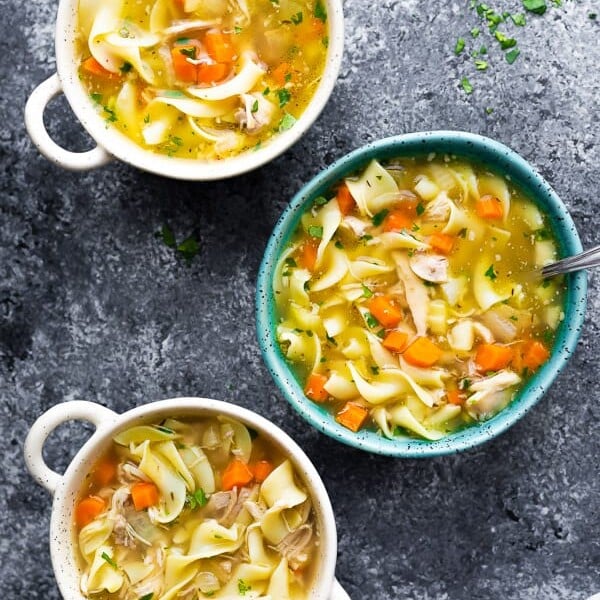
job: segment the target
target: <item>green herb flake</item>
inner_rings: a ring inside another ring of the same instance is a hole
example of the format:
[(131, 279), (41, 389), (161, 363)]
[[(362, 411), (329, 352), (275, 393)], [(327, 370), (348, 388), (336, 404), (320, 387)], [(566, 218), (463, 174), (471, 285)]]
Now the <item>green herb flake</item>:
[(483, 60), (475, 60), (475, 65), (477, 70), (483, 71), (487, 69), (488, 68), (488, 64), (487, 61)]
[(470, 388), (471, 384), (471, 380), (466, 378), (460, 381), (459, 388), (463, 391), (467, 390)]
[(255, 100), (251, 108), (251, 113), (255, 113), (258, 111), (259, 107), (259, 105), (258, 100)]
[(192, 494), (186, 495), (186, 503), (192, 511), (203, 507), (209, 502), (204, 491), (201, 487)]
[(326, 48), (330, 47), (329, 46), (329, 38), (328, 36), (324, 36), (321, 41), (322, 41), (322, 45)]
[(467, 77), (463, 77), (460, 82), (463, 90), (468, 95), (472, 94), (474, 88), (473, 87), (471, 83)]
[(546, 12), (547, 8), (546, 0), (522, 0), (523, 6), (527, 11), (540, 15), (544, 14)]
[(510, 18), (516, 26), (520, 26), (521, 27), (526, 25), (526, 19), (524, 14), (520, 13), (516, 14), (511, 14)]
[(457, 56), (461, 54), (463, 51), (465, 47), (465, 39), (461, 37), (459, 37), (456, 42), (454, 50), (454, 52)]
[(192, 235), (184, 240), (178, 245), (176, 249), (183, 257), (189, 264), (192, 260), (199, 252), (199, 243)]
[(192, 47), (190, 48), (180, 48), (179, 51), (180, 53), (190, 59), (195, 60), (197, 57), (197, 49), (196, 47)]
[(379, 373), (379, 367), (375, 366), (371, 366), (370, 368), (372, 372), (374, 375), (378, 375)]
[(244, 30), (241, 27), (237, 26), (235, 26), (234, 28), (234, 32), (235, 34), (239, 34)]
[(291, 93), (286, 89), (284, 88), (277, 91), (277, 95), (279, 100), (279, 107), (282, 108), (289, 102), (291, 98)]
[(299, 25), (303, 20), (303, 14), (301, 11), (291, 16), (291, 20), (294, 25)]
[(334, 244), (336, 248), (337, 248), (343, 251), (344, 247), (341, 241), (337, 240), (336, 240)]
[(290, 267), (293, 268), (297, 267), (297, 264), (293, 257), (289, 257), (285, 259), (285, 264)]
[(153, 600), (154, 594), (155, 593), (151, 592), (147, 594), (146, 594), (138, 599), (141, 600)]
[(464, 239), (466, 238), (467, 232), (467, 228), (463, 228), (458, 232), (458, 236)]
[(245, 596), (247, 592), (251, 590), (251, 586), (241, 579), (239, 579), (238, 582), (238, 591), (240, 595)]
[(374, 328), (378, 326), (379, 324), (378, 320), (369, 312), (365, 312), (364, 317), (365, 321), (370, 328)]
[(90, 94), (91, 99), (97, 104), (99, 104), (102, 100), (102, 94), (94, 92)]
[(319, 196), (315, 198), (313, 202), (314, 204), (314, 206), (322, 206), (328, 203), (329, 201), (328, 199), (323, 196)]
[(419, 216), (423, 215), (423, 214), (425, 211), (425, 207), (422, 202), (419, 202), (416, 207), (416, 214)]
[(497, 278), (497, 274), (495, 270), (493, 263), (486, 271), (484, 274), (488, 278), (493, 281)]
[(321, 239), (323, 235), (323, 227), (321, 226), (314, 226), (314, 225), (308, 227), (308, 233), (311, 237)]
[(535, 231), (534, 232), (534, 236), (537, 242), (538, 241), (542, 241), (547, 240), (551, 238), (551, 234), (550, 233), (546, 228), (542, 228)]
[(176, 248), (176, 240), (173, 232), (167, 225), (163, 225), (160, 231), (156, 233), (156, 236), (162, 239), (163, 243), (167, 246), (171, 248)]
[(115, 110), (107, 106), (103, 106), (103, 110), (106, 115), (106, 122), (112, 123), (118, 121), (117, 116)]
[(317, 0), (314, 10), (314, 17), (320, 20), (324, 23), (327, 21), (327, 14), (325, 6), (322, 0)]
[(362, 284), (361, 283), (363, 292), (362, 297), (367, 298), (371, 298), (373, 295), (373, 293), (366, 285)]
[(542, 338), (547, 345), (550, 345), (553, 339), (553, 333), (550, 329), (546, 329), (542, 334)]
[(472, 37), (475, 38), (476, 38), (479, 36), (480, 32), (480, 28), (478, 27), (473, 27), (470, 32)]
[(292, 128), (296, 122), (296, 118), (292, 115), (286, 112), (280, 121), (278, 126), (278, 130), (280, 133), (288, 130)]
[(132, 67), (131, 63), (127, 62), (124, 62), (120, 68), (120, 72), (123, 74), (125, 74), (131, 71), (133, 67)]
[(494, 111), (495, 110), (491, 107), (487, 107), (485, 110), (485, 111), (487, 115), (491, 115)]
[(547, 288), (551, 285), (551, 281), (548, 279), (544, 279), (541, 285), (542, 285), (542, 288)]
[(143, 120), (145, 124), (148, 124), (150, 121), (150, 115), (148, 114), (146, 114)]
[(507, 36), (503, 33), (497, 30), (494, 35), (496, 39), (499, 43), (502, 49), (505, 50), (514, 47), (517, 43), (517, 39), (513, 38)]
[(510, 64), (513, 64), (516, 60), (520, 54), (520, 50), (517, 48), (513, 48), (513, 49), (508, 51), (505, 56), (506, 61)]
[(156, 425), (155, 428), (160, 431), (167, 434), (171, 434), (170, 435), (175, 433), (174, 430), (171, 429), (160, 425)]
[(266, 87), (263, 91), (262, 93), (264, 97), (265, 96), (269, 95), (270, 91), (271, 91), (269, 87)]
[(372, 218), (372, 222), (375, 227), (380, 226), (383, 222), (387, 215), (388, 215), (389, 211), (388, 209), (384, 209), (376, 213)]
[(335, 339), (334, 338), (327, 335), (326, 336), (327, 342), (333, 345), (333, 346), (337, 346), (337, 343)]
[(115, 561), (105, 552), (101, 553), (101, 558), (106, 561), (109, 565), (115, 569), (119, 568), (118, 567)]

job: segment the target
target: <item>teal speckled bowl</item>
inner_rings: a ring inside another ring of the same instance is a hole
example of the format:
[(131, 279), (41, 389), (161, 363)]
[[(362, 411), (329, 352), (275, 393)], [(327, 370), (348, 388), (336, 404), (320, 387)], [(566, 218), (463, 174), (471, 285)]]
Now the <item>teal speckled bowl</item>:
[(438, 131), (396, 136), (371, 143), (342, 158), (311, 180), (293, 199), (280, 218), (269, 240), (259, 272), (256, 297), (257, 334), (264, 360), (276, 383), (292, 406), (311, 424), (320, 431), (346, 444), (369, 452), (398, 457), (430, 457), (458, 452), (486, 442), (504, 431), (520, 419), (539, 401), (574, 352), (585, 318), (587, 282), (585, 271), (568, 275), (564, 306), (565, 318), (559, 327), (551, 358), (527, 383), (512, 403), (490, 420), (464, 429), (435, 442), (403, 438), (389, 440), (368, 429), (355, 433), (338, 424), (327, 410), (305, 397), (302, 387), (280, 350), (275, 334), (277, 319), (272, 283), (277, 261), (297, 226), (302, 214), (317, 196), (324, 194), (334, 183), (365, 166), (370, 160), (435, 153), (449, 154), (483, 163), (498, 173), (505, 174), (532, 199), (549, 218), (551, 226), (558, 240), (560, 256), (572, 255), (582, 250), (577, 230), (565, 206), (550, 186), (532, 166), (506, 146), (482, 136), (462, 132)]

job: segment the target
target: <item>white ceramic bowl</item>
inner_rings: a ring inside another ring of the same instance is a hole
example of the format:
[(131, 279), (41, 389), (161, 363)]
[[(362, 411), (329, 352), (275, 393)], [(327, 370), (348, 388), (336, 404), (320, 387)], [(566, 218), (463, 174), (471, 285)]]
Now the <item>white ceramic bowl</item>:
[[(169, 417), (225, 415), (245, 423), (278, 447), (290, 458), (311, 496), (320, 533), (319, 552), (313, 586), (308, 596), (312, 600), (351, 600), (334, 578), (337, 549), (336, 525), (330, 501), (322, 481), (313, 465), (299, 446), (279, 428), (254, 412), (226, 402), (200, 398), (177, 398), (147, 404), (120, 415), (98, 404), (79, 401), (63, 403), (55, 406), (39, 417), (30, 430), (25, 443), (25, 459), (31, 475), (54, 496), (50, 526), (50, 548), (53, 567), (60, 591), (66, 600), (86, 600), (79, 589), (80, 570), (78, 565), (73, 518), (73, 511), (85, 478), (100, 455), (110, 447), (114, 435), (123, 429)], [(56, 473), (45, 464), (42, 454), (43, 445), (49, 434), (60, 424), (72, 420), (90, 421), (97, 429), (78, 452), (63, 475)]]
[[(139, 146), (114, 127), (107, 127), (103, 118), (98, 112), (78, 76), (77, 25), (78, 0), (60, 0), (57, 15), (55, 41), (57, 72), (34, 89), (25, 106), (25, 124), (30, 137), (43, 155), (56, 164), (69, 170), (86, 170), (103, 166), (114, 157), (149, 172), (177, 179), (192, 180), (212, 180), (228, 178), (254, 169), (274, 159), (297, 141), (308, 129), (320, 114), (332, 92), (339, 72), (343, 51), (344, 26), (342, 0), (326, 0), (328, 14), (329, 38), (327, 61), (322, 79), (309, 105), (292, 128), (275, 136), (259, 150), (247, 152), (227, 159), (206, 161), (168, 157), (156, 154)], [(66, 150), (53, 141), (46, 130), (43, 120), (44, 111), (49, 101), (60, 93), (64, 93), (75, 115), (98, 145), (88, 152), (74, 152)]]

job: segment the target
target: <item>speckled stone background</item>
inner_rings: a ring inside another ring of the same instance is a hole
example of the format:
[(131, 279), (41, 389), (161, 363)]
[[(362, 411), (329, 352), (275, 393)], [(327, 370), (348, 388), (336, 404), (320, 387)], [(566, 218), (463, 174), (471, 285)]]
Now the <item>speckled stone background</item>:
[[(56, 1), (1, 2), (0, 115), (0, 597), (4, 600), (59, 598), (49, 559), (48, 530), (51, 499), (27, 474), (21, 448), (29, 426), (42, 411), (67, 399), (90, 399), (120, 411), (151, 400), (180, 395), (201, 395), (225, 399), (260, 411), (295, 437), (315, 462), (331, 495), (339, 530), (338, 576), (354, 600), (583, 599), (600, 588), (600, 392), (599, 279), (592, 275), (587, 326), (576, 354), (545, 399), (522, 421), (498, 439), (465, 454), (425, 461), (403, 461), (371, 456), (340, 445), (314, 431), (289, 408), (263, 366), (254, 333), (253, 296), (255, 278), (269, 232), (291, 195), (323, 167), (365, 142), (391, 134), (447, 127), (486, 134), (508, 144), (535, 164), (568, 204), (586, 247), (599, 242), (600, 104), (600, 20), (589, 15), (600, 10), (598, 0), (568, 1), (541, 17), (529, 16), (526, 28), (500, 27), (518, 37), (521, 57), (511, 67), (487, 33), (473, 42), (468, 30), (481, 23), (465, 1), (347, 1), (347, 44), (341, 76), (327, 109), (306, 137), (284, 156), (257, 172), (217, 184), (191, 184), (166, 180), (115, 163), (94, 173), (78, 174), (61, 171), (41, 157), (26, 136), (21, 111), (32, 88), (55, 70), (53, 36)], [(63, 425), (46, 444), (48, 462), (61, 471), (91, 430), (82, 424)], [(91, 146), (61, 98), (47, 110), (47, 123), (54, 137), (74, 150)], [(167, 223), (179, 238), (195, 233), (202, 249), (189, 268), (154, 236)], [(455, 58), (452, 50), (458, 34), (467, 37), (469, 47), (488, 46), (490, 69), (478, 74), (467, 53)], [(457, 83), (464, 74), (473, 82), (474, 94), (466, 95)], [(497, 0), (498, 10), (516, 10), (521, 3)]]

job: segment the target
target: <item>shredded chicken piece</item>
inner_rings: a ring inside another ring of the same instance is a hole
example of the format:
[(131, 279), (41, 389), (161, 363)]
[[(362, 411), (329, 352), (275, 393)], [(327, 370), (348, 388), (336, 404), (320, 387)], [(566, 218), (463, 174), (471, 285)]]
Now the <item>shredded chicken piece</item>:
[(245, 127), (248, 133), (252, 134), (256, 134), (271, 122), (276, 107), (259, 92), (249, 94), (243, 94), (240, 96), (243, 103), (244, 107), (237, 110), (234, 116), (241, 127)]
[(363, 236), (366, 229), (370, 227), (370, 224), (356, 217), (350, 216), (345, 216), (341, 223), (341, 226), (351, 230), (357, 237)]
[(410, 267), (407, 256), (400, 252), (394, 252), (393, 255), (397, 265), (397, 272), (399, 279), (403, 282), (407, 302), (409, 306), (417, 332), (418, 336), (425, 336), (427, 331), (427, 315), (429, 302), (429, 298), (426, 287), (423, 283), (413, 272)]
[(253, 498), (257, 495), (259, 486), (257, 485), (250, 487), (244, 487), (238, 490), (237, 499), (227, 514), (220, 521), (223, 526), (230, 527), (235, 521), (244, 507), (245, 503)]
[(118, 466), (118, 479), (120, 483), (125, 484), (134, 483), (138, 481), (142, 481), (149, 482), (150, 480), (135, 464), (128, 462)]
[(445, 256), (428, 254), (414, 254), (409, 261), (410, 267), (417, 276), (424, 280), (436, 283), (444, 283), (448, 281), (448, 260)]
[(482, 420), (489, 418), (495, 414), (505, 406), (509, 402), (511, 397), (510, 388), (519, 383), (522, 379), (515, 373), (508, 370), (503, 370), (490, 377), (484, 378), (477, 381), (470, 386), (470, 390), (476, 392), (467, 399), (466, 406), (470, 415), (477, 419)]
[(311, 525), (304, 524), (294, 531), (290, 533), (276, 546), (276, 550), (284, 557), (288, 560), (289, 564), (292, 569), (296, 569), (306, 563), (309, 557), (308, 548), (313, 536), (313, 530)]
[(445, 222), (449, 220), (451, 213), (451, 202), (446, 193), (447, 192), (442, 192), (435, 198), (426, 205), (425, 210), (422, 217), (424, 221), (435, 222)]

